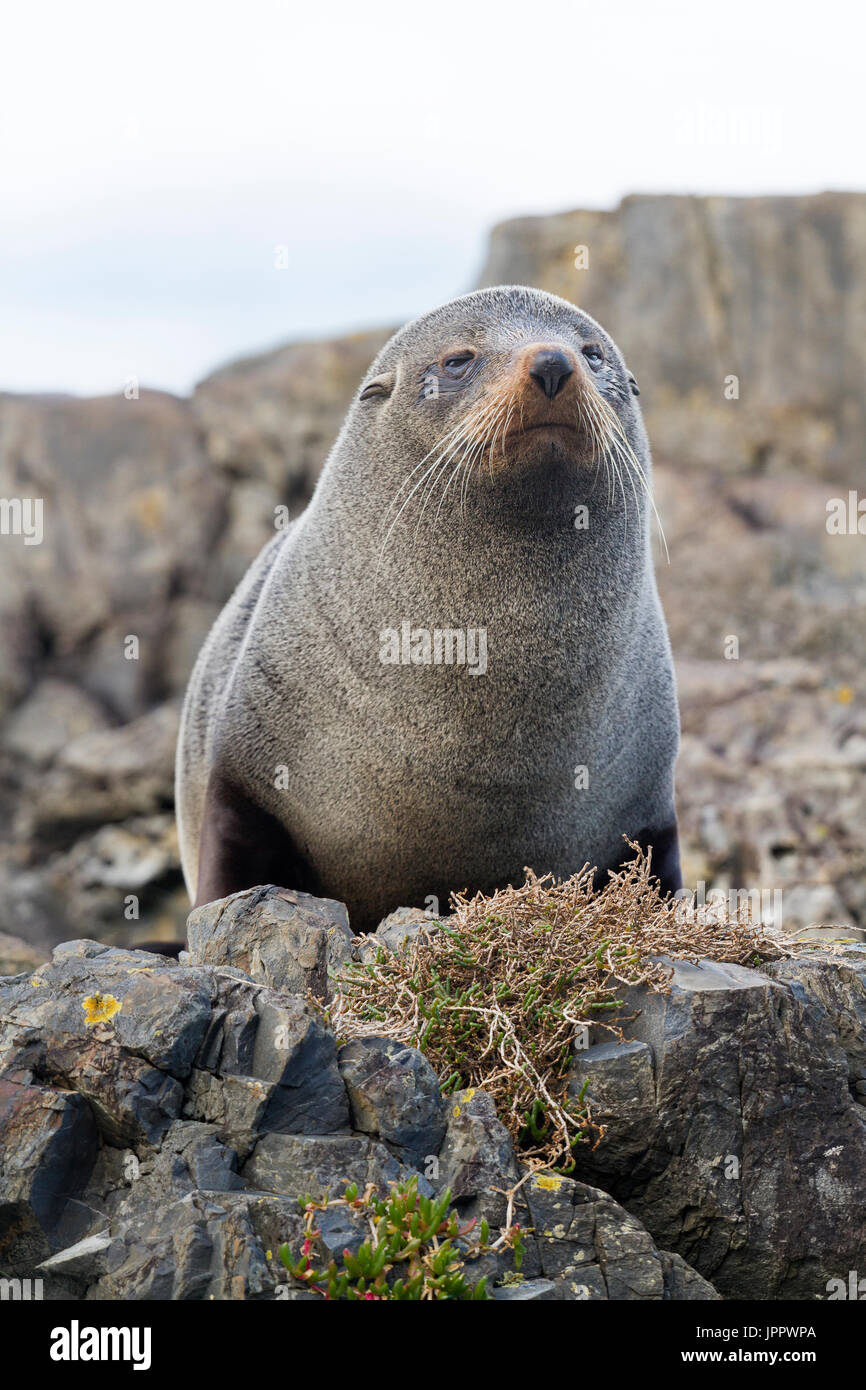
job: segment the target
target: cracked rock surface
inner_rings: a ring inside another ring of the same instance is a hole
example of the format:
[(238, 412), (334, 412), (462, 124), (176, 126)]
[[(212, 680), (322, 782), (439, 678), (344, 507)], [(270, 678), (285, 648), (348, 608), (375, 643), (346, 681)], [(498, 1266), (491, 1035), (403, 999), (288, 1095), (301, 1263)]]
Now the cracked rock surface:
[[(305, 1299), (315, 1296), (291, 1280), (276, 1256), (281, 1242), (298, 1251), (304, 1235), (299, 1196), (340, 1195), (347, 1181), (378, 1186), (414, 1176), (427, 1196), (450, 1187), (462, 1216), (486, 1216), (493, 1228), (505, 1220), (508, 1193), (522, 1177), (508, 1134), (483, 1090), (463, 1091), (443, 1098), (429, 1063), (418, 1050), (385, 1038), (367, 1038), (339, 1047), (317, 1011), (300, 995), (270, 983), (290, 976), (299, 959), (298, 915), (281, 909), (270, 919), (268, 951), (255, 958), (264, 980), (238, 968), (238, 942), (251, 942), (274, 890), (263, 889), (199, 909), (185, 962), (83, 940), (61, 944), (48, 964), (0, 981), (0, 1264), (10, 1274), (42, 1277), (47, 1297), (97, 1299)], [(541, 1175), (523, 1183), (514, 1197), (514, 1215), (525, 1231), (525, 1260), (518, 1273), (511, 1252), (480, 1256), (466, 1267), (472, 1283), (485, 1274), (496, 1298), (523, 1300), (717, 1298), (712, 1286), (677, 1256), (659, 1250), (641, 1222), (601, 1191), (567, 1178)], [(335, 1254), (364, 1238), (347, 1213), (337, 1207), (323, 1214), (321, 1240)], [(237, 929), (222, 962), (206, 919), (224, 923), (230, 915)], [(334, 907), (311, 899), (303, 905), (312, 936)], [(327, 988), (317, 943), (305, 982)]]

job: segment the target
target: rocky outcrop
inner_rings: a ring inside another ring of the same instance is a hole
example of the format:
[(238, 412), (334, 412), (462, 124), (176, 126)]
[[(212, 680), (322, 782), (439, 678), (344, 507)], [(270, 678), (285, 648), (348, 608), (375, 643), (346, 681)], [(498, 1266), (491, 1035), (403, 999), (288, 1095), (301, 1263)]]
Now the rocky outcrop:
[(184, 959), (240, 969), (264, 984), (302, 994), (311, 992), (323, 999), (329, 995), (329, 978), (351, 959), (354, 939), (346, 909), (342, 903), (270, 885), (239, 892), (221, 901), (194, 909), (187, 921), (188, 953)]
[(372, 360), (394, 330), (385, 328), (328, 340), (291, 344), (226, 365), (197, 385), (192, 398), (192, 412), (201, 432), (208, 457), (217, 468), (228, 470), (240, 481), (241, 494), (279, 498), (293, 507), (303, 505), (311, 493), (322, 464), (340, 428), (347, 405)]
[[(284, 1240), (296, 1251), (304, 1239), (298, 1197), (338, 1196), (349, 1181), (381, 1190), (411, 1176), (430, 1197), (448, 1187), (462, 1219), (485, 1220), (495, 1233), (510, 1218), (522, 1228), (525, 1254), (518, 1272), (510, 1249), (475, 1252), (471, 1276), (484, 1276), (501, 1300), (817, 1298), (866, 1259), (866, 1230), (859, 1214), (866, 1203), (866, 948), (853, 947), (776, 960), (759, 971), (731, 964), (673, 962), (669, 994), (636, 987), (622, 998), (623, 1043), (595, 1037), (574, 1058), (571, 1083), (605, 1131), (596, 1147), (578, 1147), (573, 1175), (525, 1171), (489, 1096), (481, 1088), (442, 1095), (427, 1058), (405, 1043), (373, 1034), (339, 1045), (318, 1007), (272, 980), (293, 978), (328, 994), (328, 971), (298, 976), (298, 908), (311, 920), (333, 921), (333, 904), (310, 899), (292, 905), (265, 888), (196, 910), (195, 947), (180, 961), (80, 940), (57, 947), (50, 962), (0, 982), (0, 1263), (10, 1274), (45, 1277), (50, 1295), (96, 1298), (260, 1298), (309, 1296), (273, 1256)], [(230, 916), (241, 940), (268, 917), (268, 952), (243, 970), (219, 926)], [(340, 1254), (348, 1237), (344, 1208), (330, 1208), (321, 1222), (325, 1246)], [(330, 969), (346, 969), (342, 946)]]
[(601, 1042), (575, 1055), (571, 1087), (576, 1095), (583, 1087), (594, 1118), (606, 1131), (597, 1148), (577, 1154), (577, 1175), (606, 1189), (643, 1221), (658, 1243), (677, 1251), (729, 1298), (822, 1298), (829, 1284), (866, 1259), (866, 1228), (860, 1215), (866, 1202), (866, 948), (852, 947), (842, 953), (775, 962), (760, 972), (729, 964), (676, 962), (669, 995), (630, 991), (623, 1003), (627, 1044)]
[[(496, 1298), (508, 1300), (714, 1299), (713, 1287), (676, 1255), (659, 1251), (643, 1225), (605, 1193), (566, 1178), (538, 1175), (523, 1183), (510, 1140), (483, 1091), (444, 1098), (423, 1055), (385, 1038), (368, 1038), (340, 1048), (317, 1012), (296, 993), (272, 988), (226, 961), (203, 964), (190, 951), (187, 963), (83, 940), (58, 947), (51, 963), (0, 982), (0, 1256), (5, 1274), (43, 1278), (47, 1297), (125, 1300), (306, 1298), (313, 1295), (289, 1276), (275, 1254), (283, 1241), (299, 1252), (304, 1236), (299, 1197), (339, 1193), (348, 1181), (387, 1192), (389, 1183), (413, 1176), (427, 1196), (451, 1186), (462, 1213), (505, 1221), (507, 1189), (516, 1187), (514, 1215), (524, 1229), (525, 1257), (519, 1272), (509, 1250), (481, 1254), (468, 1268), (473, 1283), (486, 1274)], [(329, 1210), (319, 1223), (325, 1249), (336, 1255), (363, 1236)], [(213, 910), (214, 925), (228, 911), (248, 910), (253, 922), (258, 904), (241, 894)], [(296, 960), (295, 918), (285, 915), (282, 936), (287, 962)], [(267, 973), (273, 975), (278, 930), (273, 929)]]

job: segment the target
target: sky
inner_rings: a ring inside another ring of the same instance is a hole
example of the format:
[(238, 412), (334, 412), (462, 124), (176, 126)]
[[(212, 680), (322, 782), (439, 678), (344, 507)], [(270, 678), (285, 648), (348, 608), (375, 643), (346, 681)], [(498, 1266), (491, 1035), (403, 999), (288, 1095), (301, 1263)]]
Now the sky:
[(626, 193), (803, 193), (866, 188), (862, 58), (851, 3), (686, 2), (498, 3), (278, 3), (274, 0), (150, 0), (145, 7), (91, 0), (32, 2), (4, 10), (0, 75), (0, 390), (111, 394), (130, 380), (184, 394), (211, 369), (234, 357), (289, 341), (402, 321), (472, 287), (484, 260), (489, 227), (508, 217), (615, 205)]

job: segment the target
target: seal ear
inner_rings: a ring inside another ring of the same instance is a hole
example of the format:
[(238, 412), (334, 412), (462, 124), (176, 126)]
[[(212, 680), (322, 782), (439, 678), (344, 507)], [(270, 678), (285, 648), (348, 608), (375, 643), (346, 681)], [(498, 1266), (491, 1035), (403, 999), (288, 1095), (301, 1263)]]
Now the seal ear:
[(391, 372), (382, 375), (365, 384), (360, 392), (359, 400), (365, 400), (376, 397), (387, 398), (392, 393), (396, 379), (395, 374)]
[(629, 387), (632, 393), (636, 397), (640, 395), (640, 390), (636, 381), (633, 375), (629, 374), (627, 379)]

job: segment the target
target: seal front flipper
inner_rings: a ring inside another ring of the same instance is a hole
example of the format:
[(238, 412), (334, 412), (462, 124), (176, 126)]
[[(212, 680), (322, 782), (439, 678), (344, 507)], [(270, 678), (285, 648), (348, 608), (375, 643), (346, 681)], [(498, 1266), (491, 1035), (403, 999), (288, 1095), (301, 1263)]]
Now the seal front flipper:
[(269, 883), (321, 896), (321, 887), (313, 870), (278, 820), (260, 807), (231, 779), (215, 768), (208, 778), (199, 848), (195, 907), (222, 898), (247, 888)]
[(682, 887), (682, 875), (680, 861), (678, 830), (676, 819), (666, 825), (658, 828), (644, 827), (634, 838), (645, 854), (651, 849), (652, 853), (651, 867), (652, 877), (658, 880), (662, 897), (676, 894)]

